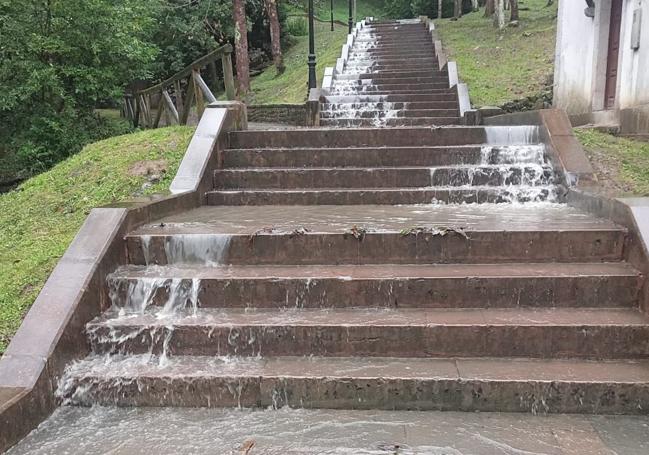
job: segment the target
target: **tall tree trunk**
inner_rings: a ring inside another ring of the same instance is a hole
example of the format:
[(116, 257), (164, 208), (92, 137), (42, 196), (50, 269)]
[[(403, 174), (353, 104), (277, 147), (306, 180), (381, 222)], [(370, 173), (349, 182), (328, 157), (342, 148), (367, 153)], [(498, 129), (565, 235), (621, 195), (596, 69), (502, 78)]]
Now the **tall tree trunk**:
[(499, 29), (503, 29), (505, 26), (505, 21), (504, 4), (505, 0), (495, 0), (496, 5), (494, 19), (494, 25)]
[(510, 0), (511, 11), (510, 22), (514, 22), (519, 20), (519, 15), (518, 0)]
[(462, 15), (462, 5), (463, 1), (461, 0), (454, 0), (454, 19), (459, 19)]
[(275, 67), (280, 74), (284, 72), (285, 68), (283, 61), (280, 39), (280, 25), (277, 12), (276, 0), (264, 0), (265, 5), (269, 21), (271, 41), (271, 48)]
[(479, 9), (479, 4), (478, 0), (472, 0), (472, 10), (473, 12), (477, 12)]
[(247, 34), (247, 27), (245, 7), (245, 0), (233, 0), (233, 16), (235, 27), (235, 52), (238, 88), (240, 97), (244, 95), (250, 90), (249, 65), (248, 47)]
[(486, 0), (484, 17), (490, 17), (494, 15), (495, 11), (495, 4), (496, 0)]
[(443, 0), (438, 0), (438, 19), (442, 19), (443, 7)]

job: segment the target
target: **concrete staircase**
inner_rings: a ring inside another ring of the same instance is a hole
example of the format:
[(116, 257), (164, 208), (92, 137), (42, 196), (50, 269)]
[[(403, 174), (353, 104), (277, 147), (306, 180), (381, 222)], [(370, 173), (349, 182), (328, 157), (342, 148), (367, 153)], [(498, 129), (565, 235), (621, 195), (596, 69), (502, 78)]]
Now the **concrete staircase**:
[(431, 37), (424, 23), (371, 23), (359, 32), (351, 48), (342, 73), (335, 75), (331, 89), (322, 105), (320, 124), (324, 126), (349, 127), (365, 127), (435, 125), (459, 124), (459, 107), (456, 93), (449, 88), (449, 78), (447, 72), (440, 69)]
[[(334, 408), (643, 414), (649, 408), (649, 319), (638, 309), (643, 276), (624, 260), (626, 228), (562, 204), (561, 180), (552, 167), (535, 127), (439, 127), (333, 128), (231, 132), (204, 206), (148, 224), (126, 235), (130, 265), (117, 269), (107, 283), (114, 306), (86, 327), (93, 355), (70, 366), (58, 392), (68, 405)], [(398, 96), (410, 118), (457, 123), (456, 104), (436, 80), (404, 71), (402, 65), (434, 64), (421, 25), (376, 24), (355, 44), (369, 43), (379, 34), (381, 46), (378, 75), (360, 67), (364, 59), (358, 54), (346, 75), (399, 81), (374, 86), (380, 94), (332, 95), (327, 99), (333, 117), (333, 103), (365, 104), (365, 96)], [(325, 117), (326, 125), (364, 126), (364, 118)], [(389, 43), (411, 39), (415, 52), (405, 60)], [(428, 95), (411, 95), (391, 87), (404, 84), (423, 84), (419, 90)], [(418, 110), (450, 109), (454, 112), (418, 114)]]

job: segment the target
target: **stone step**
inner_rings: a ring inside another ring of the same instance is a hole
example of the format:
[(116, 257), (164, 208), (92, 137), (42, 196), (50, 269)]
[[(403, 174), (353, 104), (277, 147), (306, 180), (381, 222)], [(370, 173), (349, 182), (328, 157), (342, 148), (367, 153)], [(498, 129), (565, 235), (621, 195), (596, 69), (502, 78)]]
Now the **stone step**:
[(450, 188), (438, 188), (421, 189), (399, 188), (384, 189), (368, 188), (363, 189), (273, 190), (214, 190), (206, 193), (208, 204), (233, 206), (248, 205), (351, 205), (384, 204), (390, 205), (401, 204), (423, 204), (438, 203), (453, 204), (518, 203), (555, 201), (561, 198), (562, 190), (552, 186), (547, 187), (537, 186), (533, 187), (511, 187), (506, 189), (494, 187)]
[(113, 305), (122, 308), (134, 305), (128, 292), (155, 276), (157, 280), (145, 305), (164, 306), (170, 299), (170, 288), (173, 280), (180, 281), (180, 289), (190, 289), (198, 279), (196, 298), (197, 307), (286, 309), (293, 308), (433, 308), (582, 307), (636, 307), (642, 281), (639, 273), (625, 262), (611, 263), (563, 263), (467, 264), (460, 267), (456, 264), (391, 265), (235, 266), (220, 267), (190, 266), (128, 266), (120, 268), (110, 276), (111, 289), (114, 293)]
[(361, 147), (327, 148), (227, 149), (223, 151), (223, 168), (260, 167), (319, 167), (330, 166), (334, 167), (409, 166), (439, 166), (465, 164), (479, 164), (482, 156), (480, 146), (457, 146), (453, 147)]
[(259, 356), (396, 357), (515, 357), (613, 359), (649, 357), (649, 319), (637, 309), (583, 309), (567, 308), (545, 309), (512, 308), (468, 309), (316, 309), (295, 309), (280, 311), (269, 309), (203, 308), (196, 310), (178, 310), (168, 316), (161, 308), (151, 308), (144, 313), (119, 316), (112, 311), (88, 323), (86, 330), (95, 354), (153, 354), (212, 356)]
[(439, 125), (460, 125), (460, 117), (401, 117), (377, 119), (359, 118), (349, 118), (339, 117), (337, 118), (326, 118), (320, 120), (320, 126), (334, 126), (344, 128), (371, 127), (392, 127), (415, 126), (428, 125), (432, 126)]
[(338, 90), (375, 91), (397, 91), (401, 92), (414, 91), (421, 91), (434, 92), (437, 90), (449, 91), (449, 87), (448, 82), (425, 82), (403, 83), (392, 83), (388, 81), (377, 81), (366, 79), (364, 80), (346, 80), (334, 81), (332, 89), (334, 91)]
[(398, 55), (384, 57), (380, 56), (374, 57), (364, 55), (357, 57), (350, 57), (347, 61), (347, 65), (352, 64), (364, 64), (387, 65), (394, 65), (407, 64), (411, 66), (419, 65), (423, 67), (429, 67), (434, 68), (439, 64), (436, 55), (427, 55), (415, 57), (410, 57)]
[(401, 59), (410, 58), (415, 59), (424, 58), (422, 59), (430, 58), (437, 59), (433, 49), (423, 49), (411, 50), (410, 52), (404, 52), (388, 50), (384, 51), (378, 50), (362, 50), (356, 51), (352, 50), (349, 54), (349, 60), (362, 59), (368, 59), (380, 61), (380, 60), (395, 59)]
[(418, 72), (416, 75), (398, 76), (380, 74), (376, 75), (371, 74), (361, 74), (355, 75), (345, 74), (337, 75), (334, 81), (334, 85), (364, 85), (368, 84), (373, 85), (391, 84), (389, 85), (430, 84), (445, 84), (448, 88), (448, 77), (434, 77), (424, 72)]
[[(273, 130), (267, 131), (259, 130), (237, 131), (229, 133), (229, 143), (231, 148), (279, 148), (290, 147), (294, 148), (309, 147), (355, 147), (427, 146), (440, 146), (473, 145), (486, 143), (486, 128), (479, 126), (470, 127), (454, 127), (433, 129), (429, 127), (395, 128), (387, 130), (383, 129), (361, 128), (342, 132), (335, 128), (322, 128), (286, 130)], [(501, 129), (506, 132), (507, 127)]]
[(433, 103), (446, 103), (443, 107), (458, 107), (457, 94), (453, 92), (448, 92), (444, 93), (439, 93), (431, 94), (431, 93), (415, 95), (383, 95), (369, 94), (347, 95), (327, 95), (325, 98), (327, 103), (351, 103), (355, 104), (364, 103), (391, 102), (398, 102), (415, 103), (420, 102)]
[(351, 111), (376, 110), (386, 111), (395, 110), (418, 111), (429, 110), (444, 110), (450, 113), (459, 113), (456, 101), (427, 101), (421, 102), (415, 101), (413, 102), (382, 102), (372, 103), (368, 102), (348, 103), (321, 103), (320, 108), (322, 113), (334, 110), (347, 110)]
[(103, 359), (93, 358), (76, 363), (69, 371), (59, 394), (71, 404), (117, 406), (266, 407), (414, 410), (526, 412), (539, 413), (641, 414), (649, 407), (649, 363), (645, 361), (613, 361), (510, 359), (506, 358), (472, 359), (321, 358), (317, 357), (257, 358), (170, 357), (163, 362), (147, 361), (146, 357)]
[(412, 72), (430, 71), (434, 74), (439, 73), (444, 73), (444, 71), (440, 71), (436, 63), (432, 65), (429, 63), (422, 64), (405, 62), (394, 64), (379, 64), (375, 62), (365, 61), (358, 64), (347, 62), (343, 70), (343, 73), (354, 73), (364, 72), (375, 74), (379, 73), (392, 74), (396, 73), (401, 74)]
[(399, 95), (410, 95), (416, 98), (420, 98), (429, 94), (445, 94), (450, 92), (448, 88), (442, 89), (432, 89), (417, 90), (413, 89), (407, 90), (377, 90), (370, 87), (362, 89), (357, 88), (351, 89), (332, 89), (329, 93), (335, 96), (348, 96), (363, 97), (367, 95), (378, 95), (382, 96)]
[(214, 189), (252, 189), (256, 188), (271, 189), (326, 188), (386, 188), (393, 187), (406, 188), (410, 187), (455, 186), (551, 185), (554, 181), (554, 171), (549, 165), (479, 165), (478, 166), (422, 167), (414, 167), (356, 168), (352, 167), (338, 168), (333, 167), (313, 168), (253, 168), (219, 169), (214, 171)]
[(404, 49), (403, 46), (396, 45), (389, 41), (378, 42), (360, 41), (355, 41), (351, 49), (352, 52), (389, 52), (395, 54), (409, 54), (418, 52), (424, 50), (432, 54), (435, 54), (435, 48), (431, 39), (427, 40), (424, 38), (423, 40), (413, 41), (410, 45), (410, 49)]
[(355, 111), (344, 106), (338, 106), (332, 109), (321, 110), (320, 115), (321, 119), (326, 119), (349, 118), (350, 114), (354, 115), (354, 118), (381, 119), (389, 118), (418, 117), (459, 117), (459, 109), (426, 109), (390, 108), (386, 105), (383, 107), (378, 107), (374, 110), (363, 109)]
[(375, 81), (383, 81), (391, 83), (410, 83), (411, 81), (420, 82), (444, 82), (448, 83), (448, 75), (442, 72), (426, 70), (406, 72), (389, 72), (385, 71), (380, 73), (375, 73), (337, 74), (335, 77), (336, 80), (358, 80), (371, 79)]
[[(383, 36), (375, 34), (371, 36), (368, 34), (359, 34), (354, 41), (354, 45), (359, 47), (364, 45), (385, 46), (400, 48), (404, 47), (398, 44), (399, 40), (395, 40), (393, 36)], [(408, 45), (411, 46), (430, 45), (431, 41), (431, 37), (425, 33), (421, 35), (412, 35), (408, 37)]]
[[(237, 265), (324, 264), (375, 264), (488, 263), (621, 261), (626, 230), (609, 221), (592, 217), (558, 204), (514, 206), (508, 204), (498, 207), (476, 205), (470, 206), (317, 206), (202, 207), (179, 216), (163, 218), (126, 235), (129, 264), (233, 264)], [(292, 194), (326, 193), (326, 191), (264, 191), (270, 196)], [(339, 190), (343, 194), (354, 190)], [(249, 195), (257, 192), (240, 192)]]

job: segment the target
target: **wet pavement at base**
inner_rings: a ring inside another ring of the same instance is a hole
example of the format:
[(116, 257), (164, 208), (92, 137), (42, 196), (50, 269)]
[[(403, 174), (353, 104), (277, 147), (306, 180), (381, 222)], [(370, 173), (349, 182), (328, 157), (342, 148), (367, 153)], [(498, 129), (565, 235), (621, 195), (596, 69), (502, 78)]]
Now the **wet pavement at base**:
[(303, 410), (230, 410), (186, 408), (87, 408), (63, 407), (9, 452), (9, 455), (94, 454), (128, 455), (145, 454), (237, 454), (354, 454), (499, 455), (646, 455), (649, 451), (649, 417), (549, 415), (486, 413)]

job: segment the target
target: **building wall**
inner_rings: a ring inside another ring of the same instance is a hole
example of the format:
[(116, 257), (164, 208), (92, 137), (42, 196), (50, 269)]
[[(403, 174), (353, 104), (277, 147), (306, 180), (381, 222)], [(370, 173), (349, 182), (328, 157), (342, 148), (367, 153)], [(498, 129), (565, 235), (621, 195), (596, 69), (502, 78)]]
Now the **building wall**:
[(593, 19), (586, 17), (583, 12), (585, 7), (585, 2), (576, 0), (560, 0), (558, 10), (557, 40), (555, 54), (554, 101), (556, 107), (564, 109), (570, 113), (581, 113), (590, 111), (592, 102), (591, 88), (593, 80), (592, 74), (596, 28)]
[[(571, 114), (580, 114), (604, 109), (604, 92), (611, 0), (596, 0), (595, 18), (590, 18), (584, 15), (585, 2), (580, 0), (560, 0), (559, 5), (557, 44), (555, 58), (554, 106), (567, 110)], [(620, 56), (618, 71), (617, 109), (627, 109), (649, 104), (649, 0), (624, 0), (623, 9)], [(639, 7), (642, 11), (641, 44), (637, 51), (631, 50), (631, 42), (633, 11)]]

